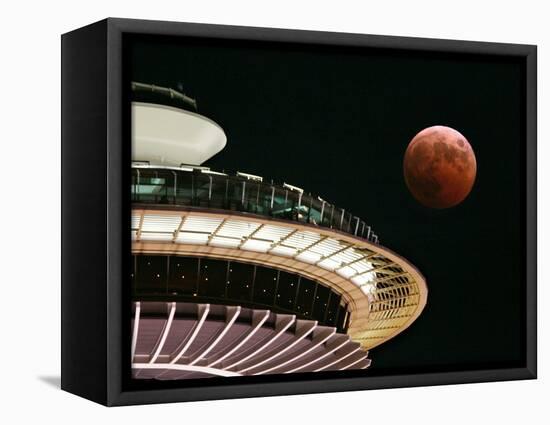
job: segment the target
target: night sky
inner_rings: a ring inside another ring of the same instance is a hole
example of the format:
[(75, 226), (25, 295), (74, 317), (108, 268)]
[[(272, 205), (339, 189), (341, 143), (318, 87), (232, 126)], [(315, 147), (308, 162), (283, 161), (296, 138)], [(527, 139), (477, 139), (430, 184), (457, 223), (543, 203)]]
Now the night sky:
[[(522, 64), (510, 58), (458, 55), (288, 44), (256, 44), (215, 40), (149, 38), (133, 40), (129, 64), (131, 80), (174, 88), (196, 99), (199, 112), (220, 124), (229, 139), (225, 149), (205, 164), (216, 170), (239, 170), (299, 186), (365, 219), (380, 237), (381, 243), (411, 261), (426, 277), (429, 290), (428, 303), (420, 317), (405, 332), (371, 351), (371, 374), (408, 373), (435, 370), (456, 370), (517, 365), (523, 362), (523, 330), (524, 259), (523, 194), (524, 122), (522, 114), (525, 91)], [(444, 210), (432, 210), (419, 205), (408, 191), (403, 178), (403, 155), (414, 134), (430, 125), (446, 125), (457, 129), (468, 139), (476, 154), (477, 178), (470, 196), (459, 206)]]

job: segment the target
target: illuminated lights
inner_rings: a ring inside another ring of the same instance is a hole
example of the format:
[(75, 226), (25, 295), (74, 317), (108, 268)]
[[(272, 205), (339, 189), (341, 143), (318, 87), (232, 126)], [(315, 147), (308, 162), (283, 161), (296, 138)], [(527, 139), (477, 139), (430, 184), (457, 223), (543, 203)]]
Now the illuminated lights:
[[(236, 213), (223, 214), (203, 210), (197, 211), (190, 209), (176, 211), (135, 209), (132, 218), (132, 232), (136, 249), (152, 253), (168, 252), (175, 253), (189, 253), (191, 249), (198, 254), (214, 258), (239, 258), (304, 275), (336, 290), (351, 305), (349, 334), (366, 349), (376, 346), (405, 329), (422, 312), (427, 294), (424, 279), (409, 263), (379, 245), (364, 239), (327, 228), (252, 217), (248, 219)], [(329, 302), (316, 294), (315, 299), (329, 306)], [(275, 299), (287, 298), (274, 292)], [(296, 282), (289, 282), (289, 286), (297, 287)], [(327, 316), (335, 316), (333, 309)], [(287, 305), (295, 304), (291, 298)], [(243, 283), (241, 287), (251, 288)]]

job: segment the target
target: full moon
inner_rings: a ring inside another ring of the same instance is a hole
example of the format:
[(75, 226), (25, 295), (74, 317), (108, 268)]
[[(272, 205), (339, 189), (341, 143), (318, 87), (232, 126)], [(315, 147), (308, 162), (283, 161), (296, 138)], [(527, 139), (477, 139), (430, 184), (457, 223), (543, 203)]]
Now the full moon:
[(472, 148), (466, 138), (459, 132), (452, 128), (444, 126), (433, 126), (420, 131), (410, 142), (405, 153), (403, 165), (405, 182), (408, 188), (415, 199), (426, 207), (441, 209), (453, 207), (461, 203), (469, 195), (475, 180), (477, 167), (475, 155)]

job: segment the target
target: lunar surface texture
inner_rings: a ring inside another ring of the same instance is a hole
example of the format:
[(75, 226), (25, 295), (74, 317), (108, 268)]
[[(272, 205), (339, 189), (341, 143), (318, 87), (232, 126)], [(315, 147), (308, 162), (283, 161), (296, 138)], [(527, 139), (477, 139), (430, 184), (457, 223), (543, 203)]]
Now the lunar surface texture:
[(477, 167), (474, 151), (466, 138), (459, 132), (452, 128), (444, 126), (432, 126), (420, 131), (410, 142), (405, 153), (403, 165), (405, 182), (413, 197), (420, 203), (426, 207), (440, 209), (453, 207), (459, 204), (468, 196), (475, 182)]

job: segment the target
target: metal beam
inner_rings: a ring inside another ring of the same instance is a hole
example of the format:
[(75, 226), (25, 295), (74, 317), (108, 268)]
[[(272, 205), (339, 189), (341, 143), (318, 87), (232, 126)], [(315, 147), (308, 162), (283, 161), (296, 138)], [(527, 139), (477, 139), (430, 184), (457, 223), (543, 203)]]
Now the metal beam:
[[(191, 335), (183, 347), (179, 351), (177, 355), (170, 361), (170, 365), (176, 363), (182, 357), (193, 342), (201, 329), (208, 315), (210, 308), (210, 304), (198, 304), (198, 311), (200, 315), (200, 318), (193, 331)], [(200, 313), (202, 309), (202, 314)]]
[(318, 362), (327, 357), (336, 351), (340, 349), (345, 345), (351, 343), (349, 337), (342, 337), (340, 341), (334, 343), (331, 347), (327, 347), (327, 351), (321, 356), (317, 357), (310, 361), (302, 364), (298, 366), (284, 372), (285, 373), (293, 373), (306, 368)]
[(266, 341), (256, 349), (241, 359), (223, 368), (225, 370), (230, 369), (240, 364), (261, 353), (279, 339), (279, 337), (285, 333), (295, 322), (296, 317), (293, 315), (283, 318), (279, 324), (280, 326), (279, 328), (273, 336), (263, 340)]
[(336, 328), (326, 329), (326, 332), (322, 332), (318, 337), (314, 337), (312, 341), (312, 345), (306, 350), (298, 354), (294, 355), (287, 356), (286, 360), (271, 367), (272, 368), (265, 369), (255, 373), (259, 375), (268, 373), (275, 370), (279, 369), (287, 365), (292, 363), (306, 355), (324, 343), (336, 333)]
[(319, 244), (329, 238), (328, 236), (322, 236), (321, 238), (316, 241), (303, 248), (299, 250), (298, 250), (296, 254), (291, 257), (294, 258), (295, 258), (304, 252), (309, 250), (313, 247)]
[(236, 351), (250, 339), (263, 325), (268, 318), (271, 312), (268, 310), (266, 310), (264, 315), (258, 322), (247, 334), (243, 339), (230, 350), (212, 363), (211, 362), (210, 367), (214, 366), (228, 357)]
[[(278, 246), (283, 245), (283, 242), (287, 240), (301, 229), (295, 229), (292, 231), (284, 237), (282, 238), (278, 241), (273, 243), (270, 249), (267, 250), (267, 253), (270, 253), (274, 248)], [(293, 247), (288, 247), (291, 248)]]
[(172, 301), (170, 309), (169, 316), (162, 332), (159, 340), (157, 341), (156, 348), (153, 355), (149, 361), (149, 363), (154, 363), (158, 357), (166, 341), (168, 335), (170, 331), (174, 316), (176, 308), (176, 303)]
[(215, 339), (215, 340), (205, 347), (201, 353), (197, 355), (193, 361), (188, 364), (192, 366), (200, 360), (207, 356), (209, 352), (213, 350), (229, 330), (233, 324), (236, 320), (240, 313), (241, 307), (237, 306), (238, 307), (227, 307), (228, 311), (230, 310), (234, 310), (233, 314), (228, 321), (223, 329)]
[(141, 304), (140, 302), (136, 302), (134, 321), (132, 337), (131, 350), (131, 361), (133, 362), (134, 357), (137, 344), (137, 341), (139, 329), (140, 316), (141, 308)]
[(158, 363), (154, 364), (146, 363), (133, 363), (131, 368), (141, 370), (145, 369), (152, 370), (157, 369), (162, 371), (161, 374), (165, 374), (167, 369), (168, 370), (198, 372), (213, 375), (227, 377), (241, 376), (241, 374), (235, 372), (227, 371), (219, 369), (207, 367), (189, 365), (177, 364), (172, 364)]
[(180, 223), (178, 227), (174, 232), (173, 239), (172, 237), (172, 242), (174, 242), (176, 241), (183, 226), (185, 222), (187, 217), (186, 215), (182, 215)]
[(261, 225), (249, 235), (242, 238), (242, 242), (237, 246), (237, 249), (240, 249), (243, 245), (245, 243), (249, 240), (253, 238), (254, 235), (262, 229), (265, 225), (266, 224), (261, 224)]
[(240, 370), (243, 373), (257, 368), (271, 361), (280, 356), (295, 346), (317, 328), (317, 321), (303, 321), (299, 320), (297, 325), (296, 336), (294, 340), (286, 344), (284, 348), (278, 347), (265, 355), (260, 357), (259, 359), (247, 367)]

